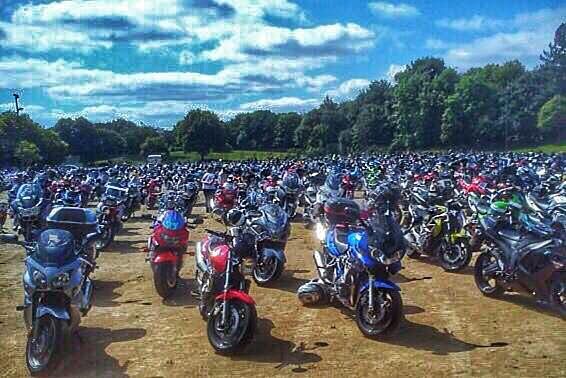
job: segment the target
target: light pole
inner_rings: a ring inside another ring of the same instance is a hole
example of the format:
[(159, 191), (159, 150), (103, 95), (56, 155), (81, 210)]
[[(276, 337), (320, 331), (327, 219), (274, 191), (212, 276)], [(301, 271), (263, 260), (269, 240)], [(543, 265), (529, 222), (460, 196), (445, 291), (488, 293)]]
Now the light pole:
[(18, 99), (21, 97), (16, 93), (13, 94), (14, 97), (16, 113), (16, 116), (19, 116), (19, 112), (23, 110), (24, 110), (24, 108), (20, 108), (18, 103)]

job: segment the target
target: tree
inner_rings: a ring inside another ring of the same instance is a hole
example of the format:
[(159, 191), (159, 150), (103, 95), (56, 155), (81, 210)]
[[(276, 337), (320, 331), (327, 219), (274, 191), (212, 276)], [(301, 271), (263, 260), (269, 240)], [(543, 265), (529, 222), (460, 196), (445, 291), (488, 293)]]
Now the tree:
[(280, 149), (288, 149), (293, 147), (293, 139), (295, 131), (299, 126), (301, 122), (302, 118), (298, 113), (291, 112), (291, 113), (280, 114), (276, 123), (275, 128), (274, 134), (275, 138), (274, 143), (274, 147)]
[(175, 131), (177, 138), (178, 144), (182, 146), (185, 152), (194, 151), (198, 153), (202, 160), (210, 150), (220, 150), (225, 148), (225, 133), (224, 126), (216, 114), (210, 111), (196, 109), (190, 111), (183, 120), (178, 123), (175, 127)]
[(28, 166), (41, 160), (40, 152), (38, 147), (34, 143), (24, 140), (18, 143), (15, 150), (14, 155), (15, 160), (23, 166)]
[(153, 154), (168, 154), (168, 146), (166, 141), (164, 137), (160, 136), (154, 137), (149, 137), (141, 144), (140, 149), (141, 156), (145, 156)]
[(537, 126), (545, 135), (549, 136), (557, 141), (561, 142), (566, 130), (566, 96), (556, 95), (544, 104), (540, 109), (538, 113), (538, 119)]
[(551, 78), (557, 82), (558, 89), (558, 93), (562, 95), (566, 95), (566, 23), (562, 23), (556, 30), (553, 43), (549, 43), (548, 50), (543, 52), (540, 58), (544, 64), (545, 68), (551, 72)]

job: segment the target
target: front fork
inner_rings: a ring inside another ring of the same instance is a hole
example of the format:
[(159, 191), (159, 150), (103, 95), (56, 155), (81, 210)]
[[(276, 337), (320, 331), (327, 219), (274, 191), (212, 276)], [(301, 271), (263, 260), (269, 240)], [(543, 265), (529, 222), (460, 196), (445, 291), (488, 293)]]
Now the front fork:
[[(230, 277), (231, 267), (232, 262), (231, 261), (231, 250), (228, 254), (228, 258), (227, 265), (225, 281), (224, 286), (224, 292), (227, 293), (228, 290)], [(222, 309), (222, 316), (221, 323), (222, 327), (225, 327), (227, 322), (228, 306), (228, 302), (226, 294), (225, 296), (224, 297)]]
[(368, 281), (369, 286), (368, 287), (369, 292), (368, 293), (368, 308), (371, 314), (374, 310), (374, 299), (373, 280), (374, 280), (373, 276), (370, 275)]

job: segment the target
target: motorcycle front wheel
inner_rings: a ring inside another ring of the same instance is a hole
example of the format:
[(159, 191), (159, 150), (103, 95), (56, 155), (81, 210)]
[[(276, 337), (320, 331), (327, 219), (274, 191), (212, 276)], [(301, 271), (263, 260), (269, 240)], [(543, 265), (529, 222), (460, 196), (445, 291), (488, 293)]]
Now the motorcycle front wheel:
[(283, 271), (284, 266), (283, 262), (275, 257), (271, 256), (271, 257), (264, 258), (260, 261), (256, 262), (253, 271), (253, 278), (257, 285), (260, 286), (268, 285), (270, 283), (278, 279), (281, 275)]
[(490, 297), (496, 297), (504, 293), (504, 288), (500, 286), (497, 281), (496, 274), (499, 270), (498, 260), (496, 256), (489, 252), (484, 252), (478, 256), (474, 268), (474, 278), (476, 285), (483, 295)]
[(562, 317), (566, 317), (566, 272), (562, 272), (554, 278), (551, 282), (550, 291), (550, 302), (556, 309)]
[(242, 352), (246, 346), (250, 343), (254, 335), (257, 323), (257, 315), (255, 306), (248, 304), (238, 300), (229, 300), (226, 304), (228, 307), (227, 319), (226, 324), (222, 324), (222, 308), (223, 304), (220, 302), (215, 305), (220, 307), (218, 311), (213, 311), (207, 322), (207, 334), (210, 343), (217, 353), (224, 355), (232, 355)]
[(356, 322), (360, 330), (366, 337), (375, 338), (385, 338), (391, 336), (399, 329), (403, 316), (403, 307), (401, 295), (398, 291), (392, 290), (380, 290), (374, 289), (374, 310), (369, 309), (369, 290), (365, 291), (360, 298), (356, 306)]
[(37, 331), (35, 337), (33, 333), (28, 336), (26, 348), (26, 363), (29, 371), (32, 376), (46, 376), (53, 372), (56, 367), (60, 357), (60, 353), (63, 342), (62, 320), (47, 315), (35, 320), (40, 323), (37, 326)]
[(99, 239), (95, 241), (95, 247), (97, 251), (101, 251), (107, 248), (113, 240), (114, 238), (114, 234), (111, 227), (105, 227), (100, 238)]
[(466, 240), (458, 240), (454, 243), (444, 240), (440, 246), (440, 251), (438, 255), (440, 264), (443, 269), (448, 272), (456, 272), (461, 270), (468, 266), (471, 260), (472, 256), (471, 250)]
[(176, 267), (171, 263), (160, 263), (154, 265), (153, 272), (154, 285), (158, 294), (164, 299), (171, 297), (176, 289), (177, 283)]

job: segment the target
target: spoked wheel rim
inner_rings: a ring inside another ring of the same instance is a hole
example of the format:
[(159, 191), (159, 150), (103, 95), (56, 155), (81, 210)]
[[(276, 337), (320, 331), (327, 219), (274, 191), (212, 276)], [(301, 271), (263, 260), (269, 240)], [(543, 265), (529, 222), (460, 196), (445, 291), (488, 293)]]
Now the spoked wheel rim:
[(270, 256), (272, 257), (263, 258), (259, 261), (255, 265), (253, 273), (257, 281), (262, 282), (267, 282), (273, 279), (277, 272), (279, 261), (277, 258)]
[(109, 229), (105, 228), (100, 238), (101, 239), (96, 240), (95, 243), (95, 248), (98, 249), (102, 249), (107, 243), (111, 236), (111, 233)]
[[(365, 328), (370, 329), (375, 333), (379, 333), (388, 328), (393, 319), (393, 300), (391, 296), (388, 292), (381, 292), (379, 293), (375, 293), (376, 296), (373, 310), (370, 310), (369, 305), (369, 299), (367, 295), (361, 299), (362, 302), (358, 311), (357, 314), (360, 318), (359, 320)], [(381, 297), (379, 300), (377, 296)]]
[(50, 317), (43, 317), (38, 320), (40, 323), (38, 326), (37, 337), (31, 339), (27, 346), (28, 351), (27, 355), (29, 366), (35, 371), (39, 371), (43, 369), (48, 365), (50, 361), (56, 346), (56, 329), (55, 320)]
[(496, 275), (497, 270), (498, 272), (498, 260), (493, 254), (489, 253), (487, 254), (483, 254), (478, 257), (478, 261), (476, 264), (475, 274), (476, 282), (481, 291), (487, 293), (493, 293), (498, 289), (498, 285)]
[(216, 338), (215, 342), (217, 343), (219, 347), (229, 347), (239, 342), (244, 336), (247, 330), (249, 319), (249, 312), (247, 306), (237, 302), (227, 302), (228, 310), (227, 319), (225, 324), (222, 323), (222, 308), (212, 321), (214, 322), (213, 327)]
[(561, 313), (566, 314), (566, 283), (563, 278), (562, 280), (556, 280), (552, 283), (551, 288), (551, 296), (552, 302), (558, 309)]
[(444, 266), (450, 269), (454, 270), (462, 268), (467, 262), (468, 258), (467, 249), (463, 242), (452, 243), (446, 242), (442, 246), (442, 252), (440, 257), (442, 261)]

